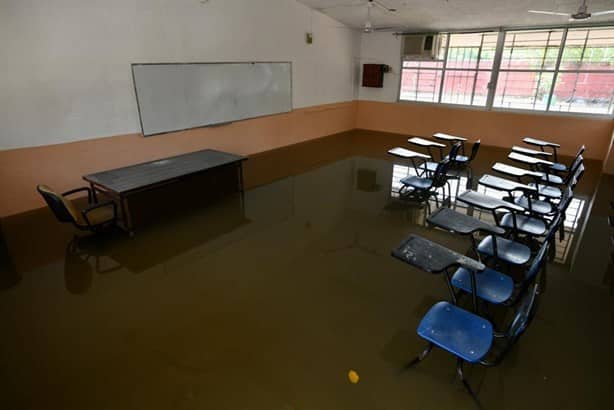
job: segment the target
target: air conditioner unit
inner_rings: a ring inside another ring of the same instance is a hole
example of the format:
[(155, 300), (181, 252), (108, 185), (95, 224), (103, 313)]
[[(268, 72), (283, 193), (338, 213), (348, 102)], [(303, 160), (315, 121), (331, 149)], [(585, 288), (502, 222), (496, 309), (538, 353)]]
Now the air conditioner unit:
[(424, 35), (405, 35), (403, 42), (403, 55), (406, 59), (419, 60), (435, 60), (443, 58), (439, 54), (441, 46), (441, 37), (436, 34), (428, 34)]

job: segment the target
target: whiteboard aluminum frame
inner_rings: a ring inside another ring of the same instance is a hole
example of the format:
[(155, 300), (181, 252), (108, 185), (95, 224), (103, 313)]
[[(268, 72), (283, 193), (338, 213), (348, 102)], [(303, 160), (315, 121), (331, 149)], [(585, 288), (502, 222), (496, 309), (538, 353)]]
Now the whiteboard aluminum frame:
[[(293, 61), (232, 61), (230, 62), (169, 62), (147, 63), (131, 63), (131, 71), (135, 96), (139, 118), (139, 122), (141, 129), (141, 133), (143, 137), (148, 137), (189, 130), (201, 128), (217, 127), (227, 125), (235, 122), (267, 117), (291, 112), (294, 110), (293, 97)], [(276, 113), (240, 119), (232, 121), (208, 124), (204, 124), (197, 126), (167, 131), (148, 134), (145, 134), (142, 120), (141, 111), (135, 77), (134, 70), (134, 66), (167, 65), (218, 65), (221, 64), (290, 64), (290, 110)]]

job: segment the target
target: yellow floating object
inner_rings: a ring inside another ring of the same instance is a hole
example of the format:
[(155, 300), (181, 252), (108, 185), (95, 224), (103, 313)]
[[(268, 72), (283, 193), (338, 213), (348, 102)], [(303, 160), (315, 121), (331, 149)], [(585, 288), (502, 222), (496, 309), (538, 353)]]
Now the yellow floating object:
[(348, 377), (349, 381), (353, 384), (357, 384), (358, 383), (360, 378), (357, 372), (353, 370), (350, 370), (348, 373)]

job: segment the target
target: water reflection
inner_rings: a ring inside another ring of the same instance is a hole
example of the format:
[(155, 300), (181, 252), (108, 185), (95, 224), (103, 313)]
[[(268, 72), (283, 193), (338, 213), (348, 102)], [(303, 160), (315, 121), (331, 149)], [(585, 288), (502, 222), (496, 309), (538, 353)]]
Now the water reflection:
[[(2, 399), (6, 408), (78, 410), (88, 408), (201, 408), (232, 409), (311, 408), (394, 409), (421, 408), (427, 402), (438, 408), (469, 408), (471, 402), (449, 383), (450, 364), (445, 355), (437, 356), (418, 372), (399, 375), (398, 370), (422, 345), (414, 332), (426, 309), (443, 296), (440, 278), (412, 270), (390, 258), (390, 250), (412, 232), (464, 253), (470, 241), (424, 225), (425, 209), (408, 206), (393, 195), (394, 175), (399, 169), (385, 152), (406, 139), (383, 135), (379, 138), (331, 138), (251, 158), (246, 164), (247, 180), (260, 182), (246, 192), (244, 208), (235, 197), (151, 226), (131, 238), (120, 232), (73, 241), (74, 232), (58, 224), (46, 209), (2, 220), (6, 242), (0, 245), (1, 264), (21, 278), (0, 296), (0, 309), (6, 328), (0, 343), (1, 374), (9, 374)], [(603, 408), (610, 399), (612, 329), (606, 325), (613, 319), (601, 289), (577, 283), (571, 275), (553, 274), (538, 322), (524, 340), (516, 358), (500, 368), (471, 374), (475, 381), (483, 381), (481, 395), (487, 408), (501, 405), (500, 397), (513, 398), (508, 408), (565, 406), (566, 401), (557, 395), (572, 381), (574, 398), (582, 408)], [(476, 172), (485, 173), (489, 166), (478, 162), (481, 156), (490, 163), (499, 152), (484, 147), (475, 164)], [(589, 197), (595, 188), (589, 172), (600, 168), (590, 165), (581, 199)], [(362, 378), (356, 386), (347, 383), (347, 369), (356, 369)], [(600, 338), (587, 341), (586, 333), (599, 326)], [(585, 205), (573, 232), (579, 239)], [(553, 273), (568, 273), (568, 266), (554, 264)], [(552, 334), (566, 334), (553, 344)], [(579, 348), (584, 355), (568, 355)]]
[(2, 290), (9, 289), (15, 286), (20, 282), (22, 277), (17, 271), (14, 265), (2, 228), (2, 224), (0, 222), (0, 291)]
[[(572, 255), (572, 244), (579, 245), (576, 239), (576, 233), (585, 217), (586, 198), (575, 196), (566, 211), (564, 222), (564, 230), (565, 234), (555, 241), (555, 252), (554, 261), (563, 264), (569, 262), (570, 255)], [(461, 174), (458, 178), (453, 178), (449, 180), (451, 186), (450, 207), (460, 212), (469, 213), (473, 216), (488, 223), (495, 224), (494, 218), (491, 212), (475, 208), (469, 208), (466, 204), (456, 201), (456, 197), (465, 190), (468, 182), (467, 177)], [(392, 167), (390, 198), (399, 208), (403, 209), (403, 203), (409, 209), (424, 209), (425, 205), (413, 204), (408, 204), (400, 198), (399, 192), (402, 185), (400, 180), (408, 176), (416, 176), (416, 170), (411, 166), (394, 163)], [(501, 199), (507, 196), (505, 192), (486, 187), (478, 184), (476, 190), (487, 195)], [(442, 192), (437, 192), (438, 202), (434, 199), (428, 201), (426, 209), (435, 210), (440, 206), (443, 199)], [(425, 209), (423, 216), (427, 213)]]
[(77, 236), (67, 244), (64, 262), (64, 277), (66, 290), (73, 294), (82, 294), (87, 292), (91, 288), (93, 280), (94, 274), (106, 274), (120, 270), (123, 266), (111, 258), (106, 254), (109, 250), (105, 244), (108, 244), (109, 238), (101, 235), (79, 237)]

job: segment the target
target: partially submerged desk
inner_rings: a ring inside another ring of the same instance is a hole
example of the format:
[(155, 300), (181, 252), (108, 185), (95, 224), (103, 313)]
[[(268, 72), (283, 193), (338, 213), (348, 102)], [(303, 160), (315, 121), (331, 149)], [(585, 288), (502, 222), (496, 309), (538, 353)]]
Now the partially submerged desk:
[(413, 137), (408, 139), (408, 142), (413, 145), (422, 147), (427, 149), (428, 153), (433, 159), (434, 157), (431, 151), (431, 148), (439, 148), (440, 158), (442, 161), (444, 156), (443, 149), (447, 146), (444, 144), (418, 137)]
[(548, 152), (535, 150), (528, 148), (518, 146), (514, 145), (512, 148), (512, 151), (521, 153), (527, 155), (531, 155), (539, 157), (550, 157), (552, 154)]
[(396, 147), (389, 150), (387, 154), (406, 160), (410, 160), (416, 172), (416, 175), (421, 175), (418, 169), (418, 165), (416, 163), (416, 159), (420, 159), (425, 161), (425, 162), (431, 159), (431, 156), (414, 151), (410, 150), (400, 147)]
[(461, 149), (462, 155), (465, 155), (465, 143), (467, 140), (467, 138), (462, 137), (448, 134), (444, 133), (436, 133), (432, 136), (436, 139), (441, 140), (447, 142), (452, 146), (456, 143), (459, 142), (461, 143)]
[(492, 167), (493, 170), (500, 173), (508, 176), (515, 177), (519, 179), (523, 177), (532, 177), (538, 179), (543, 175), (542, 173), (529, 170), (497, 162)]
[[(243, 196), (244, 192), (242, 166), (245, 157), (219, 151), (209, 149), (190, 153), (83, 176), (84, 180), (88, 182), (94, 192), (101, 192), (117, 201), (122, 211), (122, 217), (124, 228), (132, 233), (137, 220), (142, 220), (135, 211), (134, 206), (135, 198), (145, 196), (149, 201), (140, 200), (144, 206), (142, 212), (147, 213), (150, 209), (149, 205), (164, 200), (173, 203), (180, 199), (190, 199), (208, 197), (212, 194), (223, 194), (231, 191), (238, 192)], [(188, 191), (190, 195), (179, 195)], [(156, 198), (149, 195), (156, 193)], [(170, 191), (163, 192), (163, 188)]]
[(545, 148), (547, 147), (552, 149), (554, 157), (554, 162), (558, 162), (557, 149), (560, 148), (560, 144), (542, 140), (529, 137), (525, 137), (523, 140), (526, 144), (533, 145), (539, 147), (541, 151), (545, 152)]
[(527, 155), (514, 151), (512, 151), (508, 156), (509, 159), (535, 167), (541, 165), (549, 167), (553, 166), (554, 164), (553, 162), (534, 156)]

